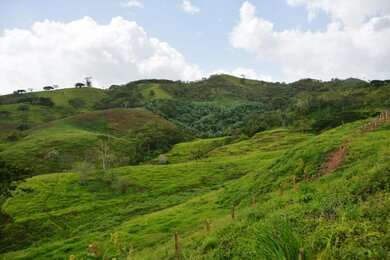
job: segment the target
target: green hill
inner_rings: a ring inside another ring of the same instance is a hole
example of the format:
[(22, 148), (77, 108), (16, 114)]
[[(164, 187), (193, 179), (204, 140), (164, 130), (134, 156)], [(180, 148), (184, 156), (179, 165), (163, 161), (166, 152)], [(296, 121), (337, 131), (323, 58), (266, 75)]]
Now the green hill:
[(242, 79), (227, 75), (215, 75), (209, 78), (194, 82), (162, 80), (141, 80), (103, 90), (90, 88), (70, 89), (0, 96), (0, 259), (284, 259), (389, 259), (390, 234), (388, 216), (390, 201), (389, 192), (390, 152), (389, 123), (390, 91), (388, 81), (374, 81), (370, 83), (356, 79), (322, 81), (306, 79), (287, 84)]
[[(51, 91), (20, 94), (15, 94), (3, 96), (0, 96), (0, 133), (6, 134), (14, 130), (25, 130), (45, 123), (72, 115), (76, 113), (85, 112), (93, 110), (93, 104), (98, 101), (107, 96), (103, 90), (91, 88), (83, 88), (81, 89), (62, 89)], [(83, 100), (76, 108), (68, 102), (74, 100)]]
[[(173, 233), (179, 232), (183, 257), (196, 256), (203, 258), (242, 258), (265, 259), (303, 255), (307, 258), (321, 257), (330, 258), (363, 258), (369, 254), (376, 258), (386, 258), (388, 251), (388, 223), (383, 220), (389, 209), (388, 164), (389, 152), (388, 124), (354, 137), (365, 122), (355, 122), (326, 132), (318, 136), (312, 136), (280, 130), (267, 133), (242, 141), (216, 148), (204, 159), (165, 166), (136, 166), (114, 169), (105, 174), (92, 172), (86, 184), (80, 184), (80, 177), (75, 173), (43, 175), (30, 179), (18, 187), (13, 196), (3, 206), (3, 210), (14, 220), (4, 230), (6, 239), (1, 246), (6, 250), (24, 250), (3, 255), (5, 259), (67, 257), (72, 254), (78, 257), (86, 254), (85, 247), (94, 240), (111, 257), (130, 255), (136, 259), (174, 257)], [(332, 172), (325, 170), (335, 152), (341, 149), (340, 145), (346, 146), (342, 160)], [(207, 219), (212, 225), (210, 232), (206, 232), (203, 224)], [(105, 184), (112, 174), (117, 178), (117, 183)], [(231, 220), (230, 213), (231, 205), (235, 205), (235, 219)], [(233, 152), (245, 148), (248, 153), (241, 154)], [(115, 234), (116, 244), (110, 240), (110, 233)], [(27, 229), (29, 234), (22, 239), (20, 234)], [(131, 253), (122, 250), (124, 245), (131, 249)], [(291, 180), (296, 175), (296, 189)], [(126, 186), (121, 188), (120, 183), (125, 180)], [(308, 176), (305, 184), (304, 171)], [(255, 198), (256, 204), (251, 205)]]
[(0, 155), (7, 163), (24, 167), (33, 168), (36, 173), (56, 172), (71, 169), (75, 162), (89, 161), (96, 167), (100, 167), (99, 156), (100, 151), (99, 145), (102, 140), (108, 148), (111, 157), (110, 162), (111, 166), (131, 164), (142, 160), (143, 154), (148, 153), (161, 153), (175, 143), (184, 140), (184, 134), (173, 124), (145, 109), (113, 109), (86, 113), (51, 122), (29, 130), (24, 133), (26, 136), (18, 140), (3, 143), (3, 149)]

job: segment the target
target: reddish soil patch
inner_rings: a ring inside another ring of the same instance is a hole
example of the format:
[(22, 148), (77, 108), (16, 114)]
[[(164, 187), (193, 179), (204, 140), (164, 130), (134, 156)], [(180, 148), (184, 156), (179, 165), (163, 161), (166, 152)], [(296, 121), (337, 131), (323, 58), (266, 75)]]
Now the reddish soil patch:
[(5, 214), (0, 212), (0, 225), (5, 225), (13, 223), (12, 218)]
[(146, 123), (152, 121), (158, 122), (159, 124), (163, 124), (174, 129), (174, 125), (161, 117), (145, 109), (137, 108), (135, 109), (112, 109), (92, 112), (76, 116), (74, 120), (87, 121), (104, 120), (110, 123), (111, 126), (121, 131), (136, 130), (142, 127)]
[(344, 144), (342, 144), (338, 150), (334, 152), (329, 156), (327, 161), (324, 166), (324, 174), (326, 175), (332, 172), (341, 166), (346, 153), (346, 145)]

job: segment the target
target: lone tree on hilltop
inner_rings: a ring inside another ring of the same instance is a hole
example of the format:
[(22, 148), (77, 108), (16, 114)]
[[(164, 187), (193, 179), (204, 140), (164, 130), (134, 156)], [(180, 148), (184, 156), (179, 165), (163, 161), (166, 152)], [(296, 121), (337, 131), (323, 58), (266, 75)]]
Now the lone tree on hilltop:
[(42, 88), (46, 91), (49, 91), (54, 89), (54, 87), (50, 86), (46, 86)]
[(92, 87), (92, 85), (91, 78), (93, 77), (86, 77), (85, 80), (86, 83), (84, 84), (88, 87)]
[(246, 78), (244, 74), (239, 75), (241, 76), (240, 82), (241, 84), (245, 84), (245, 80)]
[(85, 86), (84, 83), (81, 83), (79, 82), (75, 84), (75, 88), (81, 88)]

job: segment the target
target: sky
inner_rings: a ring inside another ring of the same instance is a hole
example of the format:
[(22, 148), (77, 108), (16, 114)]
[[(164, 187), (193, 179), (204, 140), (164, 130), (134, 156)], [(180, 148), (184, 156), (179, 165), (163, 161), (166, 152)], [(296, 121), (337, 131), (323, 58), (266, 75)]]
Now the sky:
[(71, 87), (90, 75), (94, 86), (106, 88), (114, 84), (121, 84), (144, 78), (160, 78), (176, 80), (196, 80), (217, 73), (224, 73), (267, 81), (291, 82), (304, 78), (326, 79), (355, 77), (366, 80), (390, 78), (390, 0), (384, 0), (210, 0), (6, 0), (0, 0), (0, 94), (6, 94), (18, 89), (32, 88), (39, 90), (48, 85), (58, 85), (62, 87)]

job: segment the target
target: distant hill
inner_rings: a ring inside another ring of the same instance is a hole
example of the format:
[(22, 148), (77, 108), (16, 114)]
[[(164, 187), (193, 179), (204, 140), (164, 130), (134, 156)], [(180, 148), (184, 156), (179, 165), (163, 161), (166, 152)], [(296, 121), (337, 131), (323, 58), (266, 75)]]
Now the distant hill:
[[(74, 114), (89, 111), (117, 108), (125, 108), (144, 107), (183, 127), (198, 136), (209, 137), (221, 136), (239, 132), (251, 135), (257, 132), (276, 127), (287, 126), (307, 131), (321, 131), (327, 128), (332, 128), (344, 123), (369, 117), (390, 106), (389, 102), (390, 84), (386, 81), (372, 81), (372, 84), (358, 79), (334, 80), (327, 82), (323, 82), (312, 79), (303, 79), (289, 84), (281, 83), (273, 83), (239, 78), (228, 75), (216, 75), (200, 81), (187, 83), (179, 81), (159, 80), (141, 80), (122, 85), (114, 85), (107, 90), (89, 88), (71, 89), (65, 89), (43, 92), (9, 95), (0, 97), (0, 131), (7, 131), (18, 128), (24, 129)], [(40, 102), (38, 98), (49, 98), (53, 105)], [(22, 111), (21, 104), (29, 106), (30, 112)]]
[(14, 164), (23, 167), (33, 168), (38, 173), (54, 172), (71, 169), (74, 162), (87, 160), (93, 163), (94, 167), (100, 166), (99, 155), (100, 140), (104, 142), (110, 150), (113, 157), (110, 162), (111, 166), (138, 163), (146, 154), (156, 152), (155, 156), (167, 149), (174, 143), (184, 140), (184, 133), (173, 124), (145, 109), (135, 108), (137, 109), (113, 109), (91, 112), (69, 117), (51, 122), (25, 131), (24, 135), (4, 143), (0, 152), (0, 157), (10, 164)]

